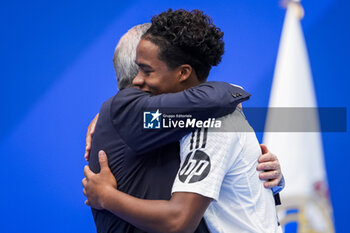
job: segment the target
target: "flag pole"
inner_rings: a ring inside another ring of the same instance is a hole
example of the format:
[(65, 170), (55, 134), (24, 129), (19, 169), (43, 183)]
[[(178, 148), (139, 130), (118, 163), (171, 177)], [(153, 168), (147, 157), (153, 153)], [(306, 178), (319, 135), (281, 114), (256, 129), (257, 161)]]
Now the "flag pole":
[(280, 2), (280, 6), (283, 8), (287, 9), (289, 5), (291, 5), (297, 9), (297, 15), (299, 19), (300, 20), (304, 18), (305, 14), (304, 8), (303, 7), (301, 3), (301, 0), (281, 0)]
[[(282, 205), (277, 207), (281, 223), (286, 233), (295, 232), (305, 232), (334, 233), (334, 227), (332, 215), (332, 208), (328, 194), (327, 176), (324, 164), (322, 143), (314, 84), (305, 41), (300, 21), (304, 15), (304, 11), (299, 0), (282, 0), (280, 5), (287, 9), (282, 30), (270, 96), (268, 113), (266, 119), (263, 141), (269, 149), (278, 155), (286, 183), (285, 189), (281, 193), (281, 199)], [(311, 132), (305, 129), (310, 126), (314, 129)], [(307, 112), (301, 114), (300, 109)], [(286, 110), (290, 113), (282, 114)]]

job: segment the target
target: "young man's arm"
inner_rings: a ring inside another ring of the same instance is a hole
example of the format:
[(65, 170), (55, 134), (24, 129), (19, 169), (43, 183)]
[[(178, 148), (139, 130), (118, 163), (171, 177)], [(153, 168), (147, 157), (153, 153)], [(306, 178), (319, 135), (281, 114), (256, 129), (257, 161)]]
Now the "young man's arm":
[(212, 199), (195, 193), (183, 193), (179, 192), (174, 194), (170, 201), (154, 200), (143, 200), (121, 192), (116, 189), (117, 185), (115, 179), (108, 166), (107, 156), (102, 151), (98, 154), (101, 168), (101, 173), (95, 174), (86, 166), (84, 170), (85, 178), (83, 179), (84, 193), (88, 197), (87, 205), (97, 209), (104, 209), (108, 210), (119, 217), (141, 229), (153, 232), (194, 232)]
[[(276, 195), (283, 190), (285, 186), (285, 182), (282, 173), (279, 161), (276, 155), (270, 152), (265, 145), (261, 144), (260, 146), (262, 151), (262, 156), (261, 154), (258, 160), (257, 170), (260, 171), (259, 177), (261, 180), (265, 180), (264, 184), (265, 188), (271, 188), (274, 194)], [(91, 146), (92, 138), (97, 120), (98, 113), (90, 124), (87, 131), (86, 140), (85, 158), (88, 162)]]
[[(196, 189), (191, 189), (180, 191), (176, 190), (169, 201), (164, 201), (144, 200), (138, 199), (117, 190), (117, 185), (113, 175), (108, 167), (107, 157), (104, 152), (100, 151), (99, 158), (101, 169), (100, 173), (94, 174), (87, 165), (84, 170), (86, 178), (83, 180), (84, 192), (88, 199), (87, 204), (93, 208), (102, 209), (106, 209), (123, 219), (140, 228), (147, 231), (158, 232), (193, 232), (197, 226), (205, 211), (212, 199), (217, 199), (221, 184), (229, 166), (228, 161), (231, 161), (230, 154), (227, 148), (230, 148), (232, 143), (237, 144), (237, 139), (233, 142), (231, 137), (221, 137), (216, 145), (210, 147), (210, 153), (206, 155), (201, 152), (201, 149), (196, 149), (194, 157), (191, 161), (185, 160), (186, 155), (182, 156), (183, 164), (187, 161), (193, 165), (199, 159), (205, 159), (198, 164), (202, 164), (203, 172), (197, 175), (199, 167), (193, 166), (194, 174), (181, 173), (182, 170), (193, 169), (186, 166), (179, 171), (179, 175), (186, 175), (185, 180), (189, 179), (190, 183), (192, 178), (199, 178), (198, 181), (205, 178), (207, 182), (209, 181), (211, 185), (202, 185), (202, 190)], [(198, 141), (202, 144), (199, 147), (204, 149), (205, 139)], [(206, 162), (210, 155), (215, 156), (211, 162)], [(190, 148), (189, 143), (191, 135), (187, 135), (188, 142), (186, 147)], [(205, 193), (205, 195), (201, 195), (197, 193), (199, 191)], [(226, 148), (220, 151), (219, 148)], [(238, 146), (236, 151), (240, 151)], [(205, 177), (203, 175), (209, 175)]]

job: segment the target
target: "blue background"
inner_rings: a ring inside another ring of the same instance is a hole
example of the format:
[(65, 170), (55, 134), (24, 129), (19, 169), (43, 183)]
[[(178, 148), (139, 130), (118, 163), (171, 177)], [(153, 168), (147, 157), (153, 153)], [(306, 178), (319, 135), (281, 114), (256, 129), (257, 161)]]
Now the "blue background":
[[(167, 2), (162, 0), (144, 1), (66, 1), (22, 1), (15, 0), (3, 2), (0, 10), (1, 34), (1, 109), (0, 152), (1, 202), (0, 231), (5, 233), (24, 232), (96, 232), (89, 208), (84, 205), (81, 183), (83, 176), (85, 135), (88, 124), (97, 112), (103, 101), (117, 92), (117, 85), (112, 63), (114, 48), (121, 35), (134, 25), (150, 21), (151, 16), (169, 8), (202, 9), (214, 19), (215, 24), (225, 32), (226, 51), (222, 63), (212, 71), (210, 80), (223, 80), (241, 85), (254, 96), (244, 106), (263, 107), (267, 106), (285, 10), (279, 6), (278, 1), (245, 0), (235, 1), (180, 0)], [(349, 17), (345, 16), (350, 6), (349, 0), (319, 0), (315, 1), (302, 1), (306, 13), (302, 23), (312, 68), (318, 103), (321, 107), (349, 107), (349, 73), (348, 68), (350, 49)], [(349, 137), (347, 133), (326, 133), (322, 134), (327, 170), (337, 232), (348, 232), (347, 216), (349, 208), (348, 199), (350, 192), (347, 179), (350, 161)]]

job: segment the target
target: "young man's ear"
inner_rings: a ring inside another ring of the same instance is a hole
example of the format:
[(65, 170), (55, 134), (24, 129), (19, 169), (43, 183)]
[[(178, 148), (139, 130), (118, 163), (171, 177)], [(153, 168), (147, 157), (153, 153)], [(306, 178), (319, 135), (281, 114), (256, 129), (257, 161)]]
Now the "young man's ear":
[(184, 64), (179, 67), (179, 80), (180, 82), (184, 82), (188, 80), (188, 79), (191, 75), (193, 70), (191, 65), (186, 64)]

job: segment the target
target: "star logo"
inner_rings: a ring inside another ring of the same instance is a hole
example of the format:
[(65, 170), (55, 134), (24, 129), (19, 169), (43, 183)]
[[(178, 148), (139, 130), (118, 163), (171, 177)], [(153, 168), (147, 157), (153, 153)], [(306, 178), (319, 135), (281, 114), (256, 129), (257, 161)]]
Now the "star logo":
[(143, 128), (146, 129), (160, 129), (161, 127), (161, 119), (162, 113), (159, 112), (159, 109), (156, 110), (158, 111), (149, 111), (143, 112)]
[(151, 121), (152, 122), (155, 120), (159, 121), (159, 116), (163, 115), (160, 113), (159, 114), (159, 109), (156, 109), (158, 110), (154, 113), (151, 113), (151, 114), (153, 117)]

